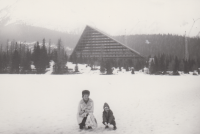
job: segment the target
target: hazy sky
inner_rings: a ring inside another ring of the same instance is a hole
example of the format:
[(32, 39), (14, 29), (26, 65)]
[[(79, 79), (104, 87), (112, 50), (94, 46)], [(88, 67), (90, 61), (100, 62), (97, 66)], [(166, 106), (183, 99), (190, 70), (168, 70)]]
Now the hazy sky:
[[(197, 19), (200, 18), (200, 0), (133, 0), (0, 0), (0, 9), (4, 9), (0, 11), (0, 17), (7, 15), (11, 17), (11, 21), (8, 23), (13, 23), (21, 21), (32, 25), (53, 29), (63, 31), (73, 31), (82, 30), (86, 24), (90, 25), (108, 33), (112, 35), (121, 34), (130, 34), (144, 34), (165, 33), (169, 33), (183, 35), (186, 30), (188, 34), (193, 23), (193, 19)], [(191, 36), (196, 36), (200, 31), (200, 19), (195, 23), (190, 35)]]

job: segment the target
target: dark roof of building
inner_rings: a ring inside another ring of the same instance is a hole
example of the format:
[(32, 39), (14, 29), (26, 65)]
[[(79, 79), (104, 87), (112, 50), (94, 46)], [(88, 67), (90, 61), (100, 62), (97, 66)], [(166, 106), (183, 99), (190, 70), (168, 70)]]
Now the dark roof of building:
[[(115, 41), (123, 46), (131, 50), (133, 52), (139, 56), (143, 58), (145, 58), (138, 52), (137, 51), (129, 47), (123, 43), (115, 39), (106, 33), (96, 28), (93, 28), (94, 27), (88, 26), (87, 24), (84, 30), (88, 27), (92, 29), (97, 31), (102, 34), (105, 35), (109, 38)], [(72, 55), (75, 49), (75, 47), (72, 53)], [(78, 45), (79, 41), (77, 42)], [(80, 37), (81, 38), (82, 35)], [(82, 33), (83, 34), (83, 33)]]
[(101, 33), (102, 34), (106, 35), (106, 36), (115, 41), (118, 43), (119, 43), (132, 51), (142, 57), (143, 57), (140, 53), (133, 49), (129, 47), (123, 43), (115, 39), (106, 33), (96, 28), (94, 28), (90, 26), (86, 25), (86, 27), (90, 27), (90, 28), (95, 30)]

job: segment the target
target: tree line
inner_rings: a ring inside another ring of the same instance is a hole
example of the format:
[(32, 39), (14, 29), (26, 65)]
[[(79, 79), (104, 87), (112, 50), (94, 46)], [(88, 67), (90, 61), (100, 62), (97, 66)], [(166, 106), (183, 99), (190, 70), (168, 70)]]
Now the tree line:
[[(156, 55), (161, 55), (161, 54), (177, 56), (177, 58), (182, 59), (184, 58), (185, 44), (185, 36), (176, 35), (168, 34), (152, 34), (150, 35), (146, 34), (143, 34), (139, 35), (127, 35), (127, 43), (126, 45), (134, 49), (139, 52), (140, 52), (140, 54), (146, 57), (148, 57), (150, 54), (153, 58)], [(188, 42), (188, 47), (189, 55), (190, 59), (195, 60), (199, 60), (200, 58), (200, 38), (198, 37), (189, 37), (187, 38)], [(115, 36), (116, 39), (123, 43), (125, 42), (125, 36)]]
[[(127, 40), (127, 45), (132, 48), (138, 51), (142, 55), (145, 57), (143, 60), (124, 59), (108, 59), (94, 58), (84, 59), (81, 55), (78, 59), (75, 54), (75, 56), (71, 57), (72, 61), (77, 61), (75, 62), (81, 63), (83, 62), (88, 64), (92, 67), (96, 60), (100, 63), (101, 69), (106, 68), (109, 70), (113, 67), (125, 68), (128, 71), (130, 67), (134, 67), (135, 70), (140, 70), (145, 67), (149, 68), (150, 73), (155, 74), (161, 72), (165, 73), (168, 71), (173, 71), (174, 73), (178, 71), (183, 71), (184, 73), (188, 73), (191, 71), (198, 70), (199, 67), (200, 69), (200, 38), (196, 37), (190, 38), (188, 38), (188, 43), (189, 59), (187, 60), (184, 59), (185, 55), (184, 56), (185, 50), (185, 37), (183, 36), (168, 34), (156, 34), (154, 35), (128, 35)], [(125, 42), (124, 37), (125, 36), (116, 36), (115, 38), (119, 40), (121, 42)], [(150, 61), (150, 58), (154, 60)]]
[[(45, 39), (43, 39), (41, 44), (37, 41), (34, 46), (33, 48), (32, 48), (24, 43), (21, 43), (13, 41), (9, 42), (9, 40), (5, 49), (4, 50), (1, 44), (0, 53), (0, 73), (9, 74), (21, 74), (34, 73), (41, 74), (45, 73), (46, 69), (50, 66), (49, 63), (51, 60), (55, 62), (55, 66), (53, 67), (58, 67), (57, 71), (63, 68), (59, 68), (62, 65), (67, 63), (67, 58), (68, 58), (65, 50), (62, 44), (61, 43), (61, 39), (58, 40), (57, 48), (51, 48), (51, 44), (45, 42)], [(46, 45), (49, 44), (49, 46)]]
[(181, 59), (176, 56), (161, 54), (162, 55), (157, 55), (153, 57), (149, 56), (148, 61), (146, 64), (146, 65), (149, 69), (150, 74), (157, 74), (161, 73), (166, 74), (168, 70), (169, 71), (173, 71), (173, 74), (178, 73), (176, 72), (181, 71), (185, 73), (189, 73), (190, 71), (194, 72), (192, 71), (198, 70), (198, 69), (200, 66), (200, 62), (196, 61), (198, 60), (191, 59), (185, 60), (186, 59)]

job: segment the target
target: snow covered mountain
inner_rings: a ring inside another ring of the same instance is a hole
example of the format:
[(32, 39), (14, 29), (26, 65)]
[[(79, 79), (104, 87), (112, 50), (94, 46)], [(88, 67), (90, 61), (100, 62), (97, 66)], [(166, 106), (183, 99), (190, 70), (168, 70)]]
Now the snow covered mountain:
[(51, 42), (52, 46), (57, 44), (58, 40), (59, 39), (61, 38), (63, 45), (66, 46), (66, 47), (70, 54), (71, 49), (72, 50), (76, 43), (80, 35), (78, 34), (70, 33), (66, 32), (62, 32), (45, 28), (33, 26), (21, 23), (17, 23), (7, 24), (9, 22), (10, 18), (8, 17), (4, 17), (0, 22), (0, 45), (1, 43), (4, 47), (6, 45), (8, 41), (10, 41), (14, 40), (18, 42), (21, 42), (28, 45), (32, 46), (37, 41), (41, 43), (44, 37), (47, 43), (51, 40)]
[[(120, 1), (116, 2), (111, 1), (107, 2), (103, 1), (99, 2), (95, 2), (88, 0), (79, 2), (71, 0), (64, 1), (60, 0), (55, 1), (55, 0), (50, 1), (44, 0), (39, 1), (29, 0), (9, 0), (10, 2), (0, 2), (0, 23), (4, 22), (5, 26), (12, 24), (24, 24), (48, 29), (57, 31), (66, 32), (74, 34), (80, 34), (86, 25), (92, 26), (102, 30), (111, 35), (138, 34), (169, 34), (167, 33), (183, 35), (185, 31), (189, 31), (192, 25), (193, 21), (191, 18), (191, 16), (196, 20), (199, 16), (196, 12), (196, 6), (188, 5), (192, 8), (190, 12), (185, 10), (185, 6), (184, 5), (188, 2), (180, 2), (183, 4), (179, 6), (179, 11), (176, 10), (179, 3), (178, 1), (172, 4), (167, 2), (130, 2), (124, 2)], [(196, 36), (200, 25), (200, 21), (197, 21), (191, 33), (191, 36)], [(167, 7), (170, 7), (171, 11), (170, 13)], [(112, 3), (112, 7), (108, 6)], [(197, 1), (195, 5), (198, 5)]]
[[(113, 36), (119, 35), (142, 34), (157, 34), (159, 33), (164, 34), (166, 33), (183, 35), (185, 31), (189, 31), (192, 25), (193, 21), (186, 17), (182, 19), (177, 19), (172, 17), (174, 13), (180, 14), (174, 10), (170, 12), (161, 9), (161, 7), (165, 5), (162, 1), (159, 6), (153, 3), (148, 4), (129, 2), (115, 2), (109, 1), (105, 6), (105, 2), (93, 2), (89, 0), (82, 2), (75, 2), (71, 0), (65, 1), (59, 0), (55, 1), (55, 0), (50, 1), (44, 0), (39, 1), (29, 0), (9, 0), (5, 2), (0, 1), (0, 44), (6, 45), (8, 39), (9, 41), (13, 40), (23, 42), (35, 42), (37, 41), (42, 42), (42, 39), (45, 38), (47, 43), (51, 39), (52, 44), (56, 44), (60, 37), (63, 43), (69, 51), (73, 50), (73, 49), (79, 38), (86, 24), (99, 29)], [(194, 26), (191, 32), (190, 36), (196, 36), (200, 25), (200, 20)], [(173, 9), (178, 7), (172, 5), (166, 2), (166, 5), (169, 6)], [(140, 10), (140, 6), (146, 10)], [(149, 43), (145, 38), (144, 42)], [(159, 13), (154, 9), (159, 9)], [(193, 7), (196, 12), (196, 8), (194, 5)], [(112, 7), (108, 6), (112, 3)], [(181, 14), (185, 15), (183, 11)], [(103, 6), (104, 10), (101, 10)], [(119, 10), (119, 8), (124, 10)], [(183, 5), (185, 4), (183, 1)], [(155, 8), (151, 7), (154, 6)]]
[(45, 37), (46, 42), (50, 42), (48, 41), (51, 40), (51, 44), (55, 46), (57, 45), (58, 39), (61, 39), (64, 46), (66, 46), (67, 51), (71, 52), (71, 51), (75, 45), (80, 35), (80, 29), (74, 29), (70, 31), (66, 31), (47, 26), (49, 25), (38, 23), (41, 21), (37, 19), (33, 20), (29, 20), (26, 15), (24, 16), (22, 11), (20, 14), (20, 9), (19, 9), (22, 5), (23, 4), (21, 1), (17, 1), (7, 6), (3, 7), (3, 4), (0, 4), (0, 45), (3, 45), (5, 48), (5, 45), (13, 40), (17, 42), (21, 42), (32, 47), (35, 42), (39, 40), (40, 44)]

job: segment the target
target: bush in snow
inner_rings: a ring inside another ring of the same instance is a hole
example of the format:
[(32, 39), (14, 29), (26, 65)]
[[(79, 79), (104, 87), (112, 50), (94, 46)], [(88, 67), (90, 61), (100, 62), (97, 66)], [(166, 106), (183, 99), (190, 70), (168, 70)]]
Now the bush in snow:
[(112, 74), (112, 70), (113, 72), (110, 61), (109, 60), (106, 62), (106, 66), (107, 74)]

